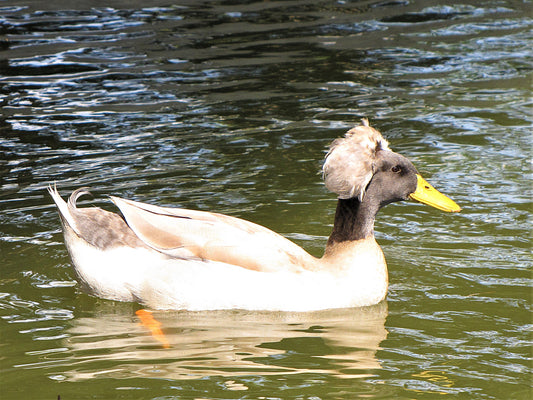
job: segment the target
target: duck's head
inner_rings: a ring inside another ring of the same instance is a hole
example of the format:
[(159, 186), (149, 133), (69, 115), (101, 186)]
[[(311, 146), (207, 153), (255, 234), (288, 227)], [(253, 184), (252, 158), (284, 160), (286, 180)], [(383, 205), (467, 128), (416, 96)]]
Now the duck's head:
[(363, 119), (363, 123), (347, 132), (344, 138), (336, 139), (331, 145), (323, 166), (323, 174), (326, 186), (331, 191), (337, 194), (340, 199), (347, 199), (358, 198), (361, 203), (365, 198), (380, 207), (393, 202), (411, 199), (424, 203), (444, 211), (457, 212), (461, 210), (455, 202), (439, 192), (423, 179), (414, 166), (407, 158), (390, 150), (387, 142), (377, 130), (369, 126), (368, 120)]

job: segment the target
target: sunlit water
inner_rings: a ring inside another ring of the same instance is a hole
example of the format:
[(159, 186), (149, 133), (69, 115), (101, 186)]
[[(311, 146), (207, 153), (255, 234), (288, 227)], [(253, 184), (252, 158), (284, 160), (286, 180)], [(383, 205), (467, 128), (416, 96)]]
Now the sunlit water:
[[(528, 399), (531, 394), (531, 251), (530, 244), (531, 178), (531, 4), (519, 1), (449, 2), (409, 1), (314, 2), (310, 1), (250, 2), (109, 2), (92, 7), (72, 1), (13, 1), (0, 3), (0, 98), (3, 104), (0, 125), (0, 219), (1, 399), (74, 399), (269, 398), (319, 399), (392, 398)], [(98, 300), (80, 291), (62, 241), (57, 214), (44, 188), (54, 181), (64, 195), (81, 186), (90, 186), (96, 198), (87, 202), (112, 209), (105, 197), (110, 194), (152, 203), (220, 212), (262, 223), (320, 256), (331, 227), (336, 198), (325, 190), (318, 173), (327, 144), (363, 118), (367, 117), (389, 140), (393, 149), (411, 158), (426, 178), (464, 207), (462, 213), (452, 215), (412, 203), (391, 205), (380, 212), (375, 231), (388, 260), (391, 284), (387, 301), (375, 307), (310, 313), (156, 312), (170, 347), (165, 349), (139, 322), (135, 312), (141, 306)]]

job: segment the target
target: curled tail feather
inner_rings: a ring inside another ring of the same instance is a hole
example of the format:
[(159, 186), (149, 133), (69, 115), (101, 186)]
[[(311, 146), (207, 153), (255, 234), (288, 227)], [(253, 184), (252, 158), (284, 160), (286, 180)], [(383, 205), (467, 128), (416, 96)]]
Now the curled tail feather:
[(92, 196), (91, 192), (90, 192), (88, 187), (81, 187), (83, 188), (76, 189), (70, 196), (68, 200), (68, 207), (74, 210), (78, 207), (77, 206), (76, 204), (78, 199), (83, 196), (86, 195)]
[(77, 210), (76, 204), (77, 200), (82, 196), (87, 194), (89, 195), (91, 194), (86, 187), (75, 190), (68, 199), (68, 203), (63, 200), (58, 191), (55, 182), (54, 185), (48, 185), (48, 191), (54, 201), (55, 204), (58, 209), (62, 222), (67, 225), (79, 235), (79, 230), (74, 219), (73, 214)]

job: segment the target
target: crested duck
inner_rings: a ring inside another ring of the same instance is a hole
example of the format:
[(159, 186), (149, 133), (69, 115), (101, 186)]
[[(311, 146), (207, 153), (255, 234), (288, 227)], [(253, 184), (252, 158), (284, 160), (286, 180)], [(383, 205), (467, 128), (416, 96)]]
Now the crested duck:
[(94, 207), (77, 208), (77, 198), (89, 192), (83, 188), (74, 191), (66, 203), (53, 185), (47, 188), (58, 209), (63, 229), (65, 243), (80, 281), (92, 294), (106, 299), (138, 302), (150, 308), (198, 310), (232, 309), (299, 311), (366, 306), (379, 303), (387, 296), (388, 274), (384, 256), (374, 237), (374, 220), (380, 208), (392, 202), (412, 199), (449, 212), (457, 212), (461, 209), (455, 202), (439, 192), (423, 179), (407, 158), (390, 150), (387, 141), (364, 119), (362, 124), (350, 130), (331, 144), (323, 165), (323, 176), (327, 189), (339, 195), (333, 228), (322, 257), (316, 258), (286, 238), (264, 227), (242, 219), (215, 213), (176, 208), (162, 207), (110, 196), (122, 215)]

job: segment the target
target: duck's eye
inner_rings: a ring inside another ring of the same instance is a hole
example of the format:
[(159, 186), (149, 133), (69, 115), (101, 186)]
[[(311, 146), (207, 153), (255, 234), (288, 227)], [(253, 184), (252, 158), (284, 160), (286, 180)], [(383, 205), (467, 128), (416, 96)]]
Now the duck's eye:
[(400, 173), (402, 170), (401, 166), (397, 165), (395, 166), (393, 166), (391, 170), (392, 172), (396, 173)]

